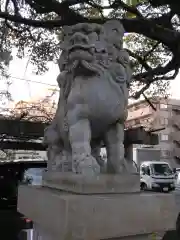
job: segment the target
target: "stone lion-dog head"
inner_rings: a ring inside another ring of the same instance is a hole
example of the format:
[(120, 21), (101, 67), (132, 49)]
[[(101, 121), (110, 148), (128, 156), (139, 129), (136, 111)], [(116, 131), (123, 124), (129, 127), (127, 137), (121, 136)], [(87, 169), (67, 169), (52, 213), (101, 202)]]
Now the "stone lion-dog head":
[[(63, 30), (61, 47), (62, 51), (59, 61), (60, 72), (64, 71), (72, 77), (66, 76), (66, 80), (64, 84), (69, 86), (70, 89), (70, 82), (72, 82), (74, 77), (80, 75), (85, 75), (90, 76), (103, 74), (107, 70), (112, 73), (114, 79), (120, 74), (121, 75), (125, 74), (128, 75), (129, 73), (126, 68), (128, 68), (129, 64), (129, 56), (127, 52), (122, 49), (122, 45), (124, 32), (124, 28), (120, 22), (115, 20), (111, 20), (102, 25), (98, 24), (81, 23), (71, 26), (65, 26)], [(122, 76), (122, 79), (126, 79), (127, 83), (131, 79), (130, 75), (128, 76)]]

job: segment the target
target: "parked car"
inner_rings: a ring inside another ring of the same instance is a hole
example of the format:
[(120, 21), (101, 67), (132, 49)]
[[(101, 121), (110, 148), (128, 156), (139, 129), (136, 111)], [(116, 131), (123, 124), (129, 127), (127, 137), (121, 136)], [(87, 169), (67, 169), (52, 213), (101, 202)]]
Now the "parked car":
[(179, 189), (180, 191), (180, 172), (177, 172), (176, 175), (176, 189)]
[(178, 173), (180, 173), (180, 168), (175, 168), (174, 170), (176, 180), (178, 176)]
[[(42, 172), (46, 167), (47, 163), (44, 161), (33, 161), (35, 160), (23, 161), (24, 160), (16, 162), (0, 162), (0, 232), (2, 236), (6, 236), (6, 240), (15, 240), (28, 239), (26, 235), (27, 235), (28, 229), (33, 229), (33, 222), (22, 214), (18, 212), (17, 205), (17, 197), (18, 187), (21, 183), (25, 184), (42, 185)], [(18, 237), (21, 231), (21, 238)], [(27, 181), (28, 178), (31, 181)]]

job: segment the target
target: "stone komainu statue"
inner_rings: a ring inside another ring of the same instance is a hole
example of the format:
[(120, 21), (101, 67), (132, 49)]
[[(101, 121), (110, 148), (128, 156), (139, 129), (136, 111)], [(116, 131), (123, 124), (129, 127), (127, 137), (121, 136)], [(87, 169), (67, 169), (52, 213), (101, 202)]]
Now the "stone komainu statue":
[[(96, 160), (101, 168), (110, 173), (122, 173), (126, 167), (126, 162), (124, 159), (124, 122), (127, 116), (128, 92), (128, 88), (131, 78), (131, 72), (129, 64), (129, 54), (122, 48), (123, 41), (124, 29), (122, 25), (118, 20), (107, 21), (104, 25), (84, 23), (80, 23), (73, 26), (67, 26), (63, 28), (62, 53), (59, 62), (60, 73), (57, 79), (60, 89), (60, 95), (56, 113), (51, 125), (45, 131), (45, 136), (44, 140), (48, 145), (48, 160), (49, 170), (55, 163), (55, 168), (61, 171), (68, 171), (67, 166), (71, 169), (68, 170), (81, 174), (88, 165), (93, 172)], [(107, 154), (107, 164), (100, 158), (100, 145), (102, 141), (105, 143)]]

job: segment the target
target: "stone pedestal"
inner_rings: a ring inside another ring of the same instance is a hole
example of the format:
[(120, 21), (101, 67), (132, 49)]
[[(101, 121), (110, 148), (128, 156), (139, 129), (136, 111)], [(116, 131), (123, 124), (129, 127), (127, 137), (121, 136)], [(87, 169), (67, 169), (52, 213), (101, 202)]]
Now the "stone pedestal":
[[(19, 189), (18, 206), (20, 212), (32, 219), (35, 224), (36, 234), (41, 236), (41, 239), (36, 236), (35, 240), (94, 240), (111, 239), (144, 240), (151, 236), (154, 232), (158, 232), (160, 235), (164, 232), (168, 230), (174, 229), (179, 210), (176, 207), (173, 194), (151, 193), (142, 193), (134, 191), (133, 193), (128, 192), (114, 193), (105, 193), (110, 190), (104, 188), (104, 193), (96, 193), (101, 189), (87, 187), (88, 191), (84, 191), (87, 195), (81, 193), (85, 187), (83, 188), (78, 187), (79, 191), (78, 194), (67, 192), (68, 188), (65, 183), (66, 191), (62, 191), (57, 182), (48, 187), (47, 186), (39, 187), (21, 185)], [(93, 194), (93, 189), (95, 189), (96, 194)], [(72, 180), (77, 182), (77, 179)], [(70, 186), (70, 192), (72, 189)], [(107, 178), (107, 176), (102, 177)], [(153, 239), (152, 237), (148, 239)]]
[(78, 194), (109, 194), (128, 193), (132, 193), (139, 192), (140, 190), (140, 178), (139, 174), (125, 174), (119, 175), (101, 174), (93, 176), (86, 176), (70, 173), (49, 172), (45, 172), (43, 176), (43, 185), (53, 189), (57, 189)]

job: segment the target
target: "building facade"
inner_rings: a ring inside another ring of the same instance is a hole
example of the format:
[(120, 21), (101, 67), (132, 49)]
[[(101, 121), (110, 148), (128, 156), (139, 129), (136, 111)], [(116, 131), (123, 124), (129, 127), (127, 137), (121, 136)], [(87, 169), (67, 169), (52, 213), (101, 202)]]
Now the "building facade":
[(180, 165), (180, 100), (172, 99), (152, 98), (150, 100), (154, 108), (152, 108), (146, 100), (144, 100), (128, 105), (128, 117), (125, 125), (127, 129), (135, 127), (142, 126), (147, 130), (154, 133), (158, 134), (159, 140), (159, 145), (154, 146), (154, 148), (159, 148), (161, 151), (161, 160), (166, 161), (170, 163), (172, 167), (176, 167)]

